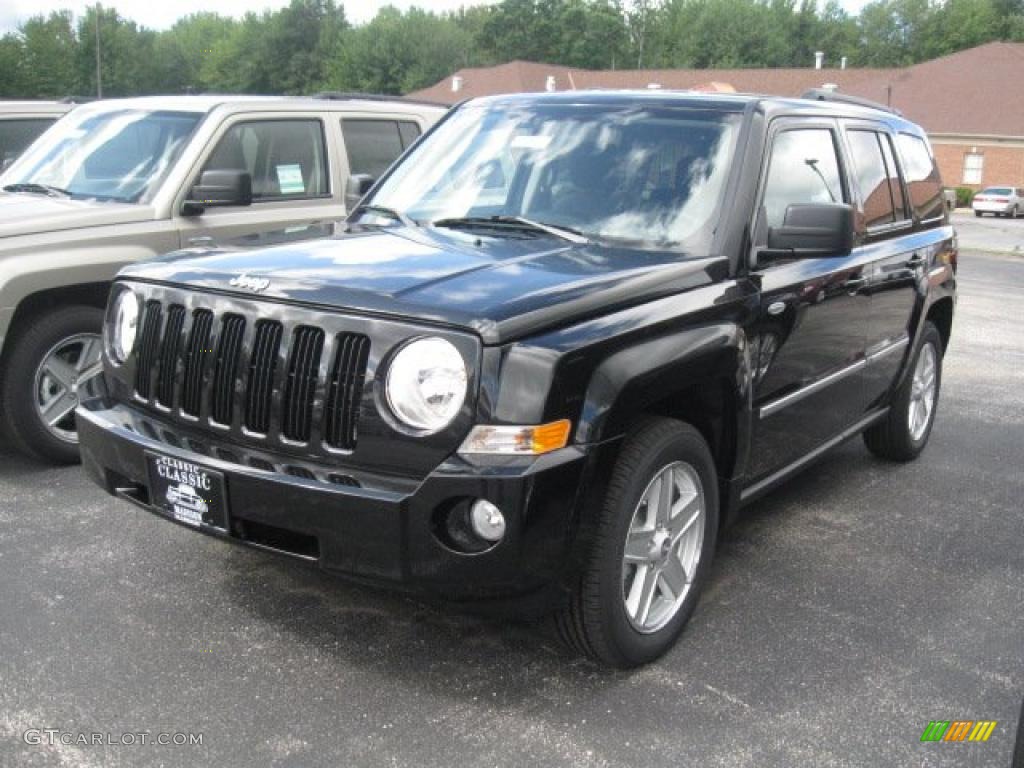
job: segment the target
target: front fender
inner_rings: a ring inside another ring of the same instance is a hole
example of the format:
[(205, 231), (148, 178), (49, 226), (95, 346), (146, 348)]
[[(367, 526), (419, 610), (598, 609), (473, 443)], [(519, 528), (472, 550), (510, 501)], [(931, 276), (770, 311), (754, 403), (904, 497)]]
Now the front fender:
[(644, 341), (610, 355), (595, 370), (585, 395), (576, 434), (577, 442), (597, 442), (624, 434), (638, 417), (652, 406), (703, 383), (720, 382), (726, 384), (738, 404), (749, 400), (750, 363), (746, 333), (735, 323), (724, 322), (689, 328), (684, 331)]
[(118, 270), (127, 264), (158, 255), (177, 248), (177, 234), (172, 230), (165, 232), (148, 234), (146, 244), (117, 242), (115, 238), (83, 242), (69, 242), (42, 249), (19, 248), (15, 250), (9, 247), (0, 251), (0, 348), (8, 333), (18, 307), (27, 297), (44, 292), (112, 282)]

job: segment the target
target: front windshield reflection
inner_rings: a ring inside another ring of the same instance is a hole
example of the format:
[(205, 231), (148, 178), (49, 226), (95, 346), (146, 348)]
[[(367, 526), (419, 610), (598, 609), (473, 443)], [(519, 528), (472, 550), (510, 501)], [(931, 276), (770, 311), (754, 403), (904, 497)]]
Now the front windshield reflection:
[(62, 190), (72, 197), (125, 202), (148, 202), (166, 173), (177, 159), (201, 118), (200, 113), (122, 109), (91, 113), (86, 108), (73, 112), (43, 135), (3, 177), (4, 185), (38, 185)]
[(517, 217), (574, 230), (599, 240), (689, 250), (707, 242), (717, 222), (721, 196), (736, 138), (738, 115), (662, 107), (531, 104), (519, 106), (466, 106), (428, 136), (382, 185), (370, 202), (399, 210), (420, 223), (471, 218)]

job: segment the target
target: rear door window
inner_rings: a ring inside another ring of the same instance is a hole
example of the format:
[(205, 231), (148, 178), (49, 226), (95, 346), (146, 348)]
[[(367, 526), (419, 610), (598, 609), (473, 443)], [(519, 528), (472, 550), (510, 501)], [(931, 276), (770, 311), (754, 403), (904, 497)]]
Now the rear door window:
[(349, 163), (350, 175), (365, 174), (376, 179), (380, 178), (409, 145), (413, 143), (420, 134), (419, 125), (413, 121), (362, 119), (342, 119), (341, 125)]
[[(847, 133), (851, 149), (854, 181), (859, 191), (863, 210), (865, 226), (870, 229), (893, 223), (896, 219), (896, 210), (893, 197), (893, 189), (883, 151), (882, 138), (877, 132), (865, 130), (852, 130)], [(902, 209), (902, 195), (899, 202)]]

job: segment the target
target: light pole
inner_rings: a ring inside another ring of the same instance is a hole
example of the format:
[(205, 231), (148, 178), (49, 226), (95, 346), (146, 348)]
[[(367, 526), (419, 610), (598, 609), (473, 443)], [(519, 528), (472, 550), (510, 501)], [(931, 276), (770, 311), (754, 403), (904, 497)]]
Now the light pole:
[(101, 63), (100, 36), (100, 22), (101, 6), (97, 2), (94, 22), (95, 20), (95, 46), (97, 93), (97, 98), (102, 100), (102, 86)]

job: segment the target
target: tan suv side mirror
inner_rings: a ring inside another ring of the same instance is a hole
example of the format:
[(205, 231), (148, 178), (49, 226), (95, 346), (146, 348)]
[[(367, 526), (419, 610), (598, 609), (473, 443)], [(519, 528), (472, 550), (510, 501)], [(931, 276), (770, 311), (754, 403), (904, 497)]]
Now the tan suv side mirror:
[(248, 172), (239, 170), (207, 170), (202, 173), (198, 184), (193, 186), (183, 207), (183, 212), (187, 215), (197, 215), (211, 207), (247, 206), (252, 204), (252, 178)]

